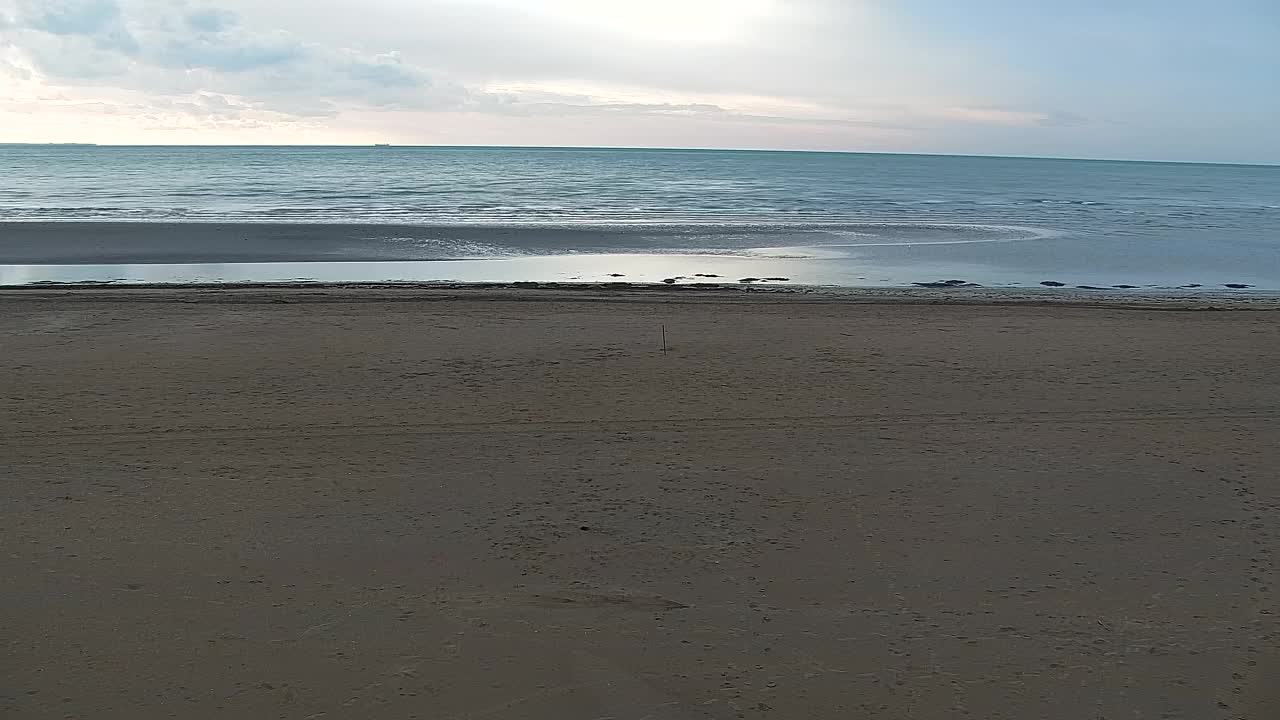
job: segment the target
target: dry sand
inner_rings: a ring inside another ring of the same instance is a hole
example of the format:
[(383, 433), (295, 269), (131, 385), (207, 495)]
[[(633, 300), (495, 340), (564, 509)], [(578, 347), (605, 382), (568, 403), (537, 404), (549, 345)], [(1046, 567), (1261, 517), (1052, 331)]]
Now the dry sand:
[[(7, 291), (0, 296), (0, 527), (3, 533), (0, 715), (15, 718), (398, 718), (684, 720), (696, 718), (1277, 718), (1276, 512), (1280, 507), (1280, 314), (1060, 306), (889, 304), (810, 295), (300, 289), (296, 290)], [(667, 325), (670, 353), (660, 350), (659, 325)]]

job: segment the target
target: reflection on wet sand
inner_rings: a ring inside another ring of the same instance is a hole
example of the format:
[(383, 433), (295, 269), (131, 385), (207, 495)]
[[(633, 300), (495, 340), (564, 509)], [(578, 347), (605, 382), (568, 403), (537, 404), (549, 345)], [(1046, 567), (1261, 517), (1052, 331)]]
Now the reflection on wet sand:
[(246, 263), (144, 264), (0, 265), (0, 286), (45, 284), (154, 284), (311, 282), (322, 283), (519, 283), (599, 283), (712, 284), (751, 285), (786, 284), (856, 288), (917, 287), (933, 289), (1004, 288), (1039, 287), (1084, 290), (1229, 290), (1237, 293), (1268, 292), (1274, 289), (1251, 283), (1162, 278), (1138, 283), (1100, 271), (1076, 278), (1049, 280), (1012, 270), (976, 264), (952, 262), (934, 264), (882, 265), (857, 257), (838, 258), (790, 255), (653, 254), (574, 254), (462, 260), (349, 262), (268, 262)]
[(622, 280), (629, 282), (736, 282), (736, 277), (767, 276), (774, 282), (794, 281), (815, 284), (840, 284), (840, 274), (827, 271), (813, 261), (747, 257), (655, 254), (651, 255), (577, 255), (528, 257), (482, 260), (430, 261), (186, 264), (109, 265), (0, 265), (0, 284), (13, 285), (44, 283), (230, 283), (307, 281), (322, 282), (614, 282)]

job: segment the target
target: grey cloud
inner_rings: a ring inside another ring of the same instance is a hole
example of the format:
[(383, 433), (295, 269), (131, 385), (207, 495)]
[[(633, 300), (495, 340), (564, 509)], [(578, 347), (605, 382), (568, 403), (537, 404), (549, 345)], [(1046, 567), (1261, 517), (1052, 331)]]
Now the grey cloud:
[(25, 17), (27, 27), (33, 30), (57, 36), (77, 36), (90, 38), (98, 48), (131, 53), (138, 49), (137, 41), (127, 28), (116, 0), (25, 0), (20, 6), (16, 25), (20, 27)]
[(216, 33), (225, 31), (238, 24), (238, 17), (236, 13), (228, 10), (216, 8), (201, 8), (188, 13), (185, 18), (188, 27), (198, 32), (209, 33)]
[(278, 35), (230, 37), (220, 33), (202, 33), (192, 37), (169, 38), (147, 49), (147, 58), (158, 65), (174, 68), (197, 69), (208, 69), (221, 72), (236, 73), (285, 64), (306, 61), (308, 53), (306, 47), (287, 35)]
[(398, 54), (392, 53), (369, 57), (349, 51), (343, 51), (343, 61), (337, 65), (353, 80), (385, 88), (427, 86), (432, 84), (428, 75), (419, 68), (406, 64)]
[(456, 85), (435, 81), (426, 69), (408, 62), (396, 52), (370, 53), (355, 49), (308, 42), (285, 30), (263, 31), (247, 27), (232, 10), (214, 6), (193, 7), (162, 0), (28, 0), (24, 0), (6, 27), (0, 27), (0, 42), (14, 48), (39, 75), (64, 84), (112, 87), (149, 93), (175, 95), (202, 92), (241, 98), (245, 106), (301, 116), (335, 115), (344, 104), (382, 108), (452, 108), (465, 101), (467, 93)]
[(53, 0), (49, 2), (27, 0), (21, 7), (26, 11), (20, 14), (29, 18), (28, 23), (35, 29), (58, 35), (93, 35), (117, 29), (120, 22), (120, 9), (114, 0)]

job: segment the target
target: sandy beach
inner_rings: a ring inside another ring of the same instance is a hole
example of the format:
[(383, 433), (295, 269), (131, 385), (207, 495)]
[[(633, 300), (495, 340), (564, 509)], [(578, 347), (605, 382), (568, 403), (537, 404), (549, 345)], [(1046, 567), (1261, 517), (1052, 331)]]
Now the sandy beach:
[(353, 718), (663, 720), (758, 718), (1047, 718), (1273, 718), (1280, 715), (1275, 516), (1280, 507), (1280, 315), (1267, 303), (1214, 313), (1203, 303), (945, 302), (947, 295), (857, 296), (793, 293), (299, 287), (288, 289), (33, 289), (0, 291), (0, 524), (5, 550), (0, 556), (0, 715), (15, 718)]

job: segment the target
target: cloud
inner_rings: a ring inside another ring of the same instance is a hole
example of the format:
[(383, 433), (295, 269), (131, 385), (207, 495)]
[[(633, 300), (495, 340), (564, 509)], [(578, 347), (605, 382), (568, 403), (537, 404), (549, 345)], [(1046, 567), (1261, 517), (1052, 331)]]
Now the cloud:
[[(310, 42), (284, 29), (262, 29), (262, 22), (249, 23), (233, 9), (211, 5), (191, 5), (180, 0), (23, 0), (1, 34), (18, 52), (21, 70), (57, 85), (121, 89), (147, 94), (157, 111), (170, 112), (177, 108), (206, 119), (199, 103), (173, 103), (173, 98), (216, 97), (235, 99), (229, 112), (265, 111), (300, 118), (331, 118), (352, 107), (391, 110), (462, 110), (520, 116), (692, 118), (722, 122), (900, 128), (901, 124), (808, 113), (788, 116), (701, 100), (641, 101), (622, 100), (588, 90), (567, 97), (532, 88), (498, 93), (448, 80), (394, 50), (372, 52), (335, 43)], [(506, 22), (525, 18), (515, 7)], [(471, 51), (482, 54), (493, 50), (482, 46)], [(536, 45), (526, 45), (521, 52), (535, 52)], [(658, 88), (653, 96), (671, 95)]]
[(828, 126), (871, 128), (891, 130), (905, 130), (909, 128), (901, 125), (843, 118), (769, 115), (743, 112), (708, 103), (673, 104), (669, 103), (606, 103), (590, 104), (544, 103), (522, 103), (511, 106), (519, 113), (534, 115), (580, 115), (605, 117), (610, 115), (649, 116), (685, 118), (695, 118), (725, 122), (740, 122), (760, 124)]
[(333, 116), (343, 107), (411, 108), (424, 109), (455, 107), (466, 99), (466, 92), (455, 84), (438, 81), (427, 69), (407, 62), (397, 52), (373, 52), (308, 42), (285, 30), (258, 30), (246, 26), (235, 12), (215, 6), (195, 6), (162, 0), (23, 0), (0, 31), (4, 44), (17, 50), (14, 65), (55, 85), (102, 87), (139, 91), (161, 97), (203, 93), (237, 99), (237, 106), (304, 116)]
[(120, 25), (120, 9), (114, 0), (51, 0), (47, 3), (34, 0), (26, 0), (20, 6), (19, 18), (25, 16), (30, 27), (41, 31), (59, 35), (104, 35), (118, 32)]
[(1078, 127), (1090, 124), (1094, 122), (1089, 118), (1073, 112), (1065, 111), (1051, 111), (1044, 114), (1037, 122), (1039, 126), (1052, 128), (1057, 127)]
[[(612, 119), (617, 118), (633, 118), (680, 119), (761, 125), (861, 128), (866, 129), (901, 131), (910, 130), (908, 126), (898, 123), (825, 115), (821, 113), (822, 108), (793, 106), (789, 108), (797, 113), (791, 115), (761, 112), (709, 102), (666, 102), (618, 99), (628, 93), (616, 94), (612, 97), (599, 97), (589, 93), (569, 94), (536, 87), (523, 87), (519, 89), (492, 90), (472, 95), (467, 110), (519, 117), (551, 117)], [(740, 97), (739, 102), (751, 106), (753, 99)]]
[(238, 17), (234, 12), (218, 8), (202, 8), (189, 12), (185, 17), (188, 27), (198, 32), (209, 33), (222, 32), (231, 28), (238, 24)]
[(921, 108), (921, 112), (949, 122), (1002, 127), (1038, 127), (1047, 128), (1083, 126), (1092, 123), (1090, 119), (1076, 113), (1065, 111), (1050, 111), (1030, 110), (1001, 107), (983, 107), (948, 106), (931, 109)]
[[(214, 130), (257, 127), (284, 128), (268, 138), (295, 141), (286, 130), (314, 127), (359, 142), (653, 143), (1031, 154), (1058, 153), (1054, 145), (1078, 141), (1081, 154), (1106, 154), (1085, 143), (1146, 141), (1141, 127), (1228, 105), (1233, 92), (1212, 63), (1167, 75), (1171, 84), (1195, 82), (1221, 96), (1222, 102), (1172, 105), (1173, 89), (1146, 81), (1159, 65), (1131, 57), (1120, 81), (1095, 66), (1112, 62), (1109, 52), (1075, 52), (1074, 47), (1112, 48), (1144, 25), (1121, 22), (1131, 15), (1096, 4), (1051, 24), (1040, 10), (996, 0), (974, 0), (972, 7), (936, 0), (891, 3), (880, 0), (0, 0), (0, 95), (20, 86), (34, 93), (7, 108), (24, 119), (0, 118), (6, 136), (58, 139), (25, 116), (41, 114), (35, 94), (65, 93), (68, 102), (47, 104), (47, 113), (59, 113), (71, 138), (108, 142), (117, 127), (176, 128), (173, 138), (190, 129), (213, 129), (200, 138), (244, 140), (255, 136)], [(1275, 54), (1247, 36), (1240, 44), (1257, 60), (1239, 67), (1264, 67)], [(1253, 91), (1250, 104), (1276, 103)], [(1083, 67), (1074, 80), (1062, 68)]]
[(225, 31), (200, 31), (190, 35), (157, 38), (147, 46), (143, 60), (159, 67), (186, 70), (202, 70), (232, 74), (295, 64), (304, 64), (312, 59), (313, 50), (285, 33), (260, 34), (236, 33)]

